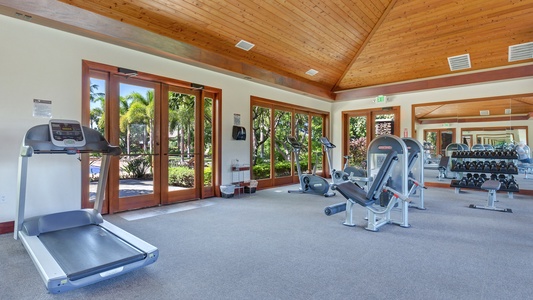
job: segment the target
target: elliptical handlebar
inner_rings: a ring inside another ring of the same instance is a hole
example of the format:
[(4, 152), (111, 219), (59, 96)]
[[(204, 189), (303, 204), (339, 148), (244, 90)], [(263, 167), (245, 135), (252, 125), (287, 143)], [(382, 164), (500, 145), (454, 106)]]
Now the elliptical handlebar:
[(299, 142), (297, 140), (294, 136), (288, 136), (287, 139), (288, 141), (294, 149), (298, 149), (298, 150), (302, 148), (302, 144)]
[(336, 146), (332, 143), (331, 143), (327, 137), (322, 137), (321, 136), (320, 141), (325, 147), (329, 149), (336, 148)]

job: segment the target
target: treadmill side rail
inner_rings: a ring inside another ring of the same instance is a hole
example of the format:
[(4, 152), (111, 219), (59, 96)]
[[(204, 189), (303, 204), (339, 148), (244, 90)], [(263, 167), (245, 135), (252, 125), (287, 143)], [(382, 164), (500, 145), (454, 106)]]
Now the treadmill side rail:
[(37, 268), (42, 279), (45, 283), (46, 287), (50, 290), (50, 287), (58, 288), (67, 282), (67, 276), (51, 254), (42, 243), (37, 236), (28, 236), (25, 232), (21, 231), (18, 234), (18, 238), (20, 239), (31, 258), (34, 264)]
[(154, 246), (150, 244), (128, 232), (118, 227), (111, 223), (104, 220), (103, 223), (99, 224), (102, 227), (108, 230), (128, 243), (144, 252), (149, 256), (152, 252), (157, 259), (158, 253), (158, 249)]

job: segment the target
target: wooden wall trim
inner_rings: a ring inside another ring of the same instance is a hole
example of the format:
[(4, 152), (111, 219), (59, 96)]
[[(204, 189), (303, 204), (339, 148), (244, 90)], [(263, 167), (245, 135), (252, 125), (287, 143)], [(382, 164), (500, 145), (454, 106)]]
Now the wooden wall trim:
[(10, 233), (14, 231), (14, 221), (10, 221), (8, 222), (0, 223), (0, 234), (3, 234)]
[(381, 86), (368, 87), (344, 91), (338, 91), (335, 100), (351, 100), (370, 97), (380, 95), (387, 95), (410, 92), (449, 87), (472, 84), (477, 84), (494, 81), (514, 79), (525, 77), (533, 76), (533, 64), (515, 67), (457, 75), (430, 79), (410, 82), (403, 82)]

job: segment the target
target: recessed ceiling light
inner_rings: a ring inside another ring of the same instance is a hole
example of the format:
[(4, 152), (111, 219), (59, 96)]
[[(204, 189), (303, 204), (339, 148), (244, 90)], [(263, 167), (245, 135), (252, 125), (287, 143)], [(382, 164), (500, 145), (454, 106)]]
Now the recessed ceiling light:
[(480, 110), (480, 115), (482, 116), (486, 116), (490, 115), (490, 111), (488, 110)]
[(236, 47), (246, 51), (248, 51), (254, 47), (255, 45), (251, 43), (244, 40), (240, 40), (235, 46)]
[(318, 71), (313, 69), (309, 69), (305, 74), (312, 76), (316, 75), (318, 72)]

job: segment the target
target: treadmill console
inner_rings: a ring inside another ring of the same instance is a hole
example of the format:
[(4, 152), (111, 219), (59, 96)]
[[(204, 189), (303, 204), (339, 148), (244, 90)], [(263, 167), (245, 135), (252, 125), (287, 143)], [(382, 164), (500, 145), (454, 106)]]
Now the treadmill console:
[(55, 120), (53, 119), (49, 121), (49, 125), (51, 141), (55, 146), (61, 147), (74, 148), (81, 147), (85, 146), (86, 142), (84, 134), (82, 128), (81, 124), (77, 121), (69, 120)]

